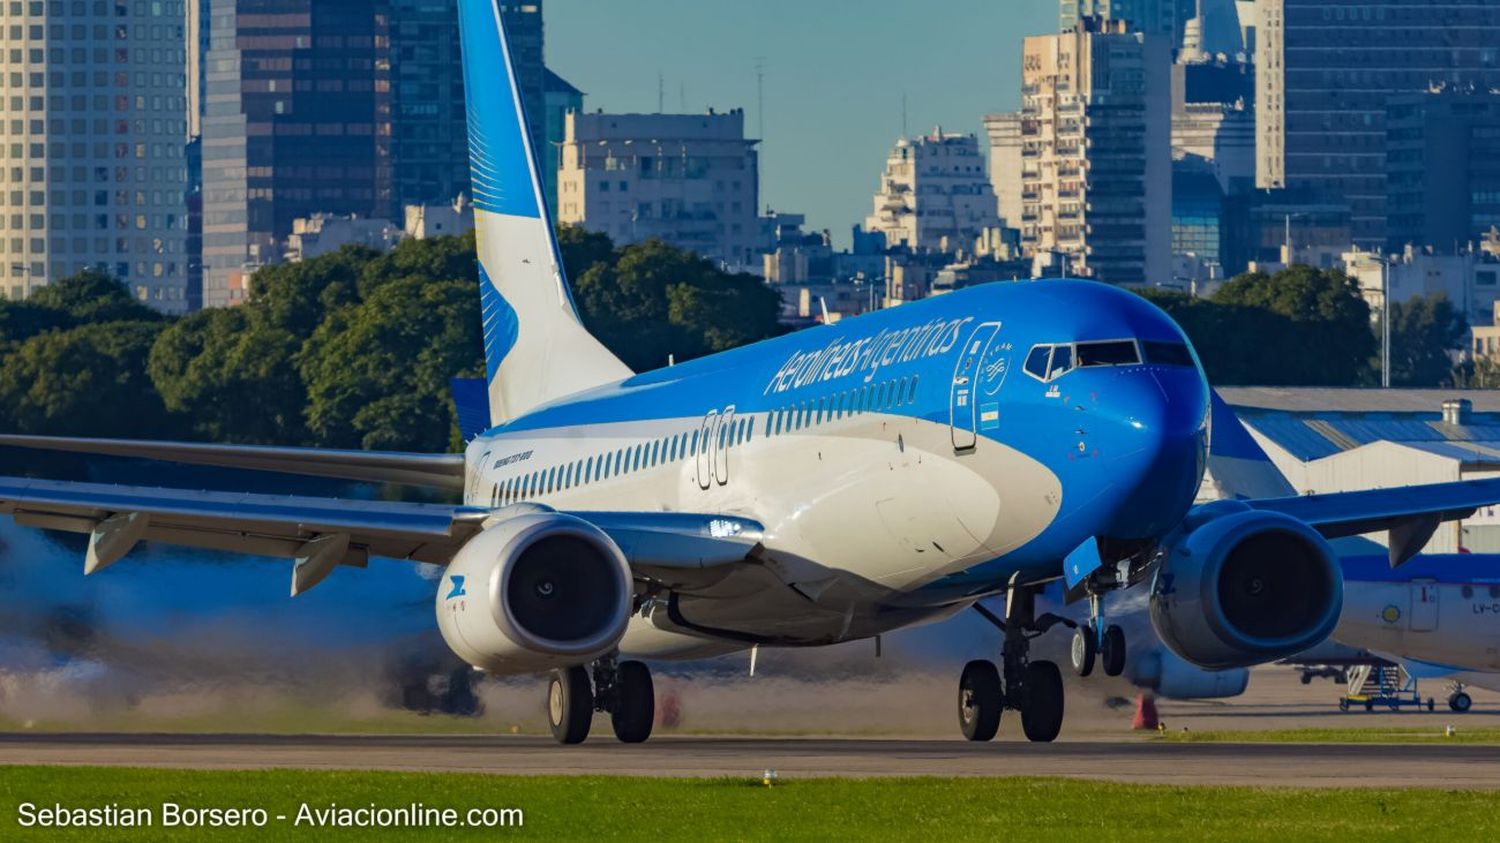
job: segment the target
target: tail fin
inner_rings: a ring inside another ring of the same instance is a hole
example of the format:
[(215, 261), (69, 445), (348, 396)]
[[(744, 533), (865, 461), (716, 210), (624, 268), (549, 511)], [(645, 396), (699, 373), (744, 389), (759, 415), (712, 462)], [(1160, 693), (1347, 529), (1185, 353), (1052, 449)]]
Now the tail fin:
[(471, 169), (491, 424), (499, 424), (551, 400), (588, 388), (628, 377), (632, 371), (584, 329), (569, 293), (541, 183), (539, 169), (496, 0), (459, 0)]
[(1208, 471), (1221, 496), (1234, 499), (1294, 496), (1298, 493), (1251, 435), (1232, 408), (1214, 389), (1211, 395), (1210, 437)]

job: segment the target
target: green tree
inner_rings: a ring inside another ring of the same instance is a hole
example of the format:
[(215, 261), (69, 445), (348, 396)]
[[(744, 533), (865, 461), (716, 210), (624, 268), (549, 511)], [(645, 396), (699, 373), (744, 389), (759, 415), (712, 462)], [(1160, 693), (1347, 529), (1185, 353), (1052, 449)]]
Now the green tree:
[(36, 289), (28, 300), (32, 305), (65, 314), (76, 324), (126, 321), (149, 322), (161, 320), (160, 314), (132, 297), (127, 287), (113, 276), (95, 269), (87, 269), (75, 275)]
[(34, 336), (48, 331), (71, 327), (77, 324), (76, 320), (64, 312), (48, 307), (40, 306), (33, 301), (25, 300), (20, 301), (0, 300), (0, 354), (7, 354), (17, 345)]
[(25, 341), (0, 364), (0, 407), (8, 416), (7, 427), (18, 432), (70, 436), (106, 436), (130, 438), (160, 438), (173, 436), (177, 429), (146, 374), (146, 360), (162, 327), (160, 322), (115, 322), (86, 325), (37, 335)]
[[(1391, 308), (1391, 381), (1392, 386), (1427, 387), (1447, 385), (1455, 381), (1453, 352), (1463, 349), (1463, 340), (1468, 331), (1467, 321), (1443, 293), (1430, 296), (1416, 296), (1404, 302), (1393, 302)], [(1371, 360), (1371, 368), (1378, 378), (1380, 359)], [(1377, 320), (1377, 331), (1383, 330)]]
[(296, 445), (308, 440), (303, 415), (308, 395), (296, 367), (296, 357), (302, 343), (288, 332), (271, 324), (261, 310), (248, 306), (206, 310), (178, 320), (163, 331), (150, 352), (148, 372), (167, 409), (182, 416), (199, 439), (219, 442)]
[(437, 280), (411, 277), (386, 282), (359, 304), (342, 309), (322, 324), (303, 348), (298, 363), (308, 391), (306, 420), (315, 442), (323, 446), (426, 451), (443, 451), (451, 445), (454, 422), (449, 381), (452, 377), (482, 372), (479, 309), (473, 279)]
[(778, 330), (779, 298), (755, 276), (728, 274), (696, 255), (653, 239), (621, 248), (614, 263), (596, 262), (575, 279), (574, 292), (584, 323), (611, 350), (636, 371), (660, 368), (671, 358), (681, 361), (775, 335)]
[(1258, 368), (1256, 383), (1284, 385), (1352, 386), (1359, 382), (1376, 347), (1368, 308), (1355, 282), (1339, 270), (1321, 270), (1305, 265), (1295, 265), (1271, 275), (1247, 272), (1222, 286), (1211, 299), (1215, 304), (1254, 308), (1281, 318), (1245, 326), (1249, 329), (1215, 338), (1211, 342), (1240, 342), (1250, 344), (1265, 360)]

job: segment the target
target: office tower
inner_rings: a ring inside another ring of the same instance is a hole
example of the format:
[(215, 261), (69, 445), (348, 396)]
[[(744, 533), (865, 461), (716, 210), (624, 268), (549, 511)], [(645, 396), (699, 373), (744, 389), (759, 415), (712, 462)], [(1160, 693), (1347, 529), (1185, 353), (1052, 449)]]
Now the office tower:
[(186, 136), (184, 13), (181, 3), (93, 2), (70, 3), (8, 2), (0, 5), (0, 216), (0, 293), (11, 299), (23, 298), (39, 287), (92, 267), (107, 271), (124, 282), (137, 299), (167, 313), (185, 311), (186, 237), (184, 140)]
[(606, 234), (621, 245), (656, 238), (738, 269), (758, 269), (766, 246), (757, 215), (759, 200), (758, 140), (746, 139), (743, 110), (695, 115), (568, 113), (558, 178), (559, 221)]
[(1395, 94), (1423, 92), (1433, 85), (1472, 85), (1482, 90), (1500, 87), (1500, 4), (1490, 0), (1384, 0), (1261, 0), (1257, 9), (1257, 183), (1261, 188), (1300, 188), (1329, 202), (1349, 205), (1355, 243), (1366, 249), (1386, 245), (1386, 121), (1388, 101)]
[(1160, 36), (1170, 39), (1173, 48), (1181, 44), (1186, 24), (1195, 14), (1195, 0), (1059, 0), (1059, 31), (1065, 32), (1077, 27), (1081, 21), (1090, 18), (1125, 24), (1128, 31)]
[(1003, 226), (1018, 229), (1021, 224), (1022, 202), (1022, 155), (1021, 114), (1016, 112), (985, 115), (984, 123), (990, 143), (989, 171), (992, 189), (997, 198), (999, 215)]
[(1147, 284), (1166, 278), (1170, 270), (1171, 188), (1169, 49), (1165, 38), (1129, 32), (1122, 23), (1086, 18), (1068, 33), (1025, 38), (1022, 69), (1023, 209), (1021, 220), (1022, 242), (1027, 254), (1058, 253), (1067, 256), (1071, 271), (1114, 283)]
[(204, 305), (216, 307), (240, 302), (248, 293), (248, 278), (258, 266), (278, 261), (295, 219), (320, 213), (383, 216), (392, 209), (391, 126), (387, 13), (374, 4), (357, 0), (214, 0), (212, 11), (203, 141), (204, 205)]
[(1500, 222), (1500, 94), (1470, 90), (1435, 91), (1391, 97), (1386, 115), (1387, 143), (1388, 250), (1396, 253), (1408, 245), (1429, 247), (1447, 255), (1466, 250)]
[(899, 139), (889, 155), (865, 230), (884, 235), (887, 246), (905, 248), (916, 252), (973, 253), (976, 241), (985, 231), (1000, 226), (997, 200), (974, 135), (945, 133), (939, 128), (927, 136)]
[(452, 202), (456, 196), (469, 193), (468, 143), (456, 0), (388, 0), (390, 13), (391, 144), (392, 178), (391, 207), (380, 215), (399, 221), (405, 206)]

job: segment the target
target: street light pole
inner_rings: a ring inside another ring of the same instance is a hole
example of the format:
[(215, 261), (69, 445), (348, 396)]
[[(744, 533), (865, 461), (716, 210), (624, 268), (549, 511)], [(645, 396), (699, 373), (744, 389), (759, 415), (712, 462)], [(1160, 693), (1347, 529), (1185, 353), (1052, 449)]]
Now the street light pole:
[(1390, 389), (1391, 383), (1391, 307), (1389, 283), (1389, 261), (1382, 256), (1381, 260), (1382, 290), (1382, 388)]

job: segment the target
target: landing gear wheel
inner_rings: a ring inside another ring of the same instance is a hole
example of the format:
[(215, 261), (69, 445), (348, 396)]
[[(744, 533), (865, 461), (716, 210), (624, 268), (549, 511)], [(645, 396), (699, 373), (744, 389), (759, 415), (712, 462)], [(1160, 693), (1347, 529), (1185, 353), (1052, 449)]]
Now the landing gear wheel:
[(1087, 677), (1093, 672), (1097, 651), (1096, 634), (1092, 626), (1085, 625), (1077, 628), (1073, 634), (1071, 646), (1071, 662), (1074, 672), (1081, 677)]
[(985, 660), (973, 660), (966, 665), (961, 676), (958, 700), (958, 710), (961, 729), (965, 738), (971, 741), (989, 741), (996, 735), (1000, 723), (1004, 699), (998, 670), (992, 662)]
[(560, 744), (577, 744), (583, 742), (589, 734), (594, 710), (592, 690), (588, 672), (582, 665), (553, 671), (550, 679), (548, 691), (548, 717), (553, 736)]
[(617, 668), (615, 705), (611, 713), (612, 726), (617, 739), (625, 743), (642, 743), (650, 736), (654, 721), (655, 707), (654, 686), (650, 672), (646, 665), (638, 661), (623, 661), (618, 664)]
[(1466, 692), (1458, 691), (1448, 698), (1448, 705), (1453, 712), (1460, 713), (1465, 713), (1469, 711), (1472, 705), (1472, 698)]
[(1124, 670), (1126, 662), (1126, 644), (1123, 630), (1117, 625), (1111, 625), (1105, 631), (1102, 642), (1101, 653), (1104, 671), (1106, 675), (1113, 677), (1121, 675)]
[(1036, 661), (1027, 666), (1021, 713), (1022, 726), (1027, 739), (1033, 742), (1052, 742), (1060, 733), (1064, 712), (1064, 690), (1060, 671), (1055, 663), (1047, 661)]

